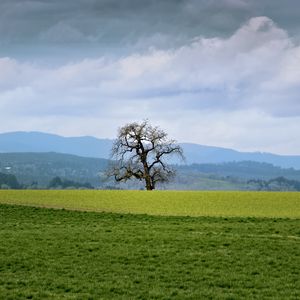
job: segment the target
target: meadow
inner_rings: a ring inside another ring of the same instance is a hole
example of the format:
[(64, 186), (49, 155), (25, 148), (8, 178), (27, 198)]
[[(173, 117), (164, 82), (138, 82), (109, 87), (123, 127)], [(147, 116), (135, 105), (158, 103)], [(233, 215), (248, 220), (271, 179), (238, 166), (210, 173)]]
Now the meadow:
[(0, 191), (0, 293), (0, 299), (223, 299), (300, 299), (300, 240), (299, 195), (295, 193), (180, 192), (70, 191)]
[(52, 208), (61, 208), (75, 210), (122, 213), (158, 215), (183, 216), (213, 216), (236, 217), (275, 217), (300, 218), (300, 192), (248, 192), (226, 191), (156, 191), (149, 192), (143, 191), (115, 191), (101, 190), (97, 191), (85, 190), (0, 190), (0, 203), (24, 205), (29, 205)]

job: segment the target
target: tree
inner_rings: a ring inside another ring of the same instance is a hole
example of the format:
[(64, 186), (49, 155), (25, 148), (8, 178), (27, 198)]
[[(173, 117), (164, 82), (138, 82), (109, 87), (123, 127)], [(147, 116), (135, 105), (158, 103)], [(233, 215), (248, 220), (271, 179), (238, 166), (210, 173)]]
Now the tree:
[(58, 176), (54, 177), (49, 183), (48, 188), (62, 188), (63, 184), (63, 183), (60, 177)]
[(6, 187), (13, 189), (20, 189), (22, 187), (19, 183), (15, 175), (11, 174), (0, 173), (0, 189), (6, 189)]
[(88, 182), (82, 183), (66, 179), (61, 179), (60, 177), (56, 176), (49, 182), (48, 188), (63, 189), (69, 188), (74, 189), (82, 188), (87, 189), (94, 189), (94, 187), (89, 183)]
[(165, 132), (158, 127), (154, 127), (149, 124), (148, 120), (138, 123), (133, 123), (127, 124), (119, 129), (117, 138), (114, 143), (112, 149), (112, 156), (113, 162), (108, 171), (108, 176), (113, 176), (117, 182), (126, 181), (133, 178), (145, 182), (145, 186), (147, 190), (151, 190), (155, 189), (157, 183), (162, 183), (167, 182), (175, 175), (175, 171), (167, 162), (167, 156), (176, 155), (183, 159), (183, 152), (180, 146), (176, 144), (175, 140), (170, 140)]

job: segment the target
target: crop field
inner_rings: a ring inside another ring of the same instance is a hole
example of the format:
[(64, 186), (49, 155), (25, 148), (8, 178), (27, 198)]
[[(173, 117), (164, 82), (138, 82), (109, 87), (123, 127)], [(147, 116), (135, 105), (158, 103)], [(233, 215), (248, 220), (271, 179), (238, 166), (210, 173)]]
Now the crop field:
[(91, 191), (0, 191), (0, 266), (0, 299), (188, 299), (300, 299), (300, 236), (299, 195), (295, 193), (181, 192), (159, 192)]
[(211, 191), (206, 192), (200, 191), (155, 191), (151, 192), (143, 191), (96, 191), (36, 190), (0, 190), (0, 203), (26, 205), (53, 208), (62, 208), (74, 210), (140, 214), (159, 215), (182, 216), (213, 216), (236, 217), (275, 217), (300, 218), (300, 192), (230, 192), (219, 191), (215, 192)]
[(300, 295), (299, 269), (300, 259), (300, 242), (299, 219), (195, 217), (175, 217), (100, 213), (47, 209), (10, 205), (0, 205), (0, 299), (201, 299), (299, 299)]

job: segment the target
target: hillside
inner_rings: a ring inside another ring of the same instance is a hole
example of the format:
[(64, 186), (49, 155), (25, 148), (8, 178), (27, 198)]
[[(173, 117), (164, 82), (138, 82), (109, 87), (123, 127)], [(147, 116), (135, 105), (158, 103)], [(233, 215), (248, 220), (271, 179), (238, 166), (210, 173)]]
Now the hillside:
[[(0, 173), (15, 175), (20, 183), (29, 185), (33, 182), (37, 182), (39, 187), (45, 188), (54, 177), (59, 176), (59, 177), (83, 183), (88, 182), (96, 187), (103, 188), (110, 188), (115, 187), (114, 181), (105, 179), (104, 172), (109, 161), (105, 159), (84, 157), (74, 155), (57, 153), (0, 153)], [(247, 181), (251, 179), (269, 180), (276, 177), (284, 177), (288, 179), (300, 181), (300, 171), (292, 169), (285, 169), (264, 163), (248, 162), (237, 162), (218, 164), (204, 164), (182, 165), (175, 166), (177, 170), (177, 176), (173, 182), (167, 185), (161, 186), (161, 188), (176, 189), (192, 189), (233, 190), (238, 189), (240, 190), (249, 189)], [(143, 188), (143, 184), (129, 183), (115, 186), (121, 188)]]
[[(105, 139), (100, 139), (93, 137), (86, 136), (80, 137), (64, 137), (52, 134), (37, 132), (12, 132), (10, 133), (4, 133), (0, 134), (0, 153), (15, 152), (53, 152), (71, 154), (86, 157), (107, 158), (108, 160), (113, 140)], [(284, 168), (291, 168), (300, 169), (300, 156), (285, 156), (268, 153), (252, 152), (240, 152), (235, 150), (223, 148), (187, 143), (181, 143), (186, 159), (186, 164), (212, 164), (228, 162), (254, 161), (267, 163)], [(183, 163), (174, 160), (173, 163)]]
[(26, 184), (31, 184), (33, 181), (38, 182), (39, 186), (46, 187), (52, 178), (58, 176), (64, 178), (66, 178), (80, 182), (89, 182), (94, 186), (98, 186), (100, 181), (100, 176), (108, 164), (108, 160), (104, 159), (96, 158), (79, 157), (74, 155), (57, 153), (0, 153), (0, 172), (14, 174), (18, 178), (19, 182)]
[(193, 164), (189, 165), (177, 166), (178, 170), (182, 172), (193, 173), (200, 173), (207, 174), (216, 175), (224, 177), (233, 177), (247, 180), (252, 179), (261, 179), (268, 180), (277, 177), (284, 177), (290, 179), (296, 180), (300, 180), (300, 170), (296, 170), (292, 168), (283, 168), (275, 166), (269, 163), (250, 161), (243, 161), (239, 162), (229, 162), (213, 164)]

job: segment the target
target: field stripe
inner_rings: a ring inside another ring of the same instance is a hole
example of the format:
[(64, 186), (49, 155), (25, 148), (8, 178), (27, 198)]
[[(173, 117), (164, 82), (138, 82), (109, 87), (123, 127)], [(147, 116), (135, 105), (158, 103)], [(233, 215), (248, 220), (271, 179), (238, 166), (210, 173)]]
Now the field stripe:
[(12, 204), (27, 205), (51, 208), (61, 208), (75, 210), (140, 214), (180, 216), (213, 216), (236, 217), (264, 217), (287, 218), (300, 218), (300, 193), (296, 192), (247, 192), (209, 191), (205, 192), (201, 191), (156, 191), (152, 192), (142, 191), (94, 191), (66, 190), (62, 191), (54, 190), (0, 190), (0, 203)]

